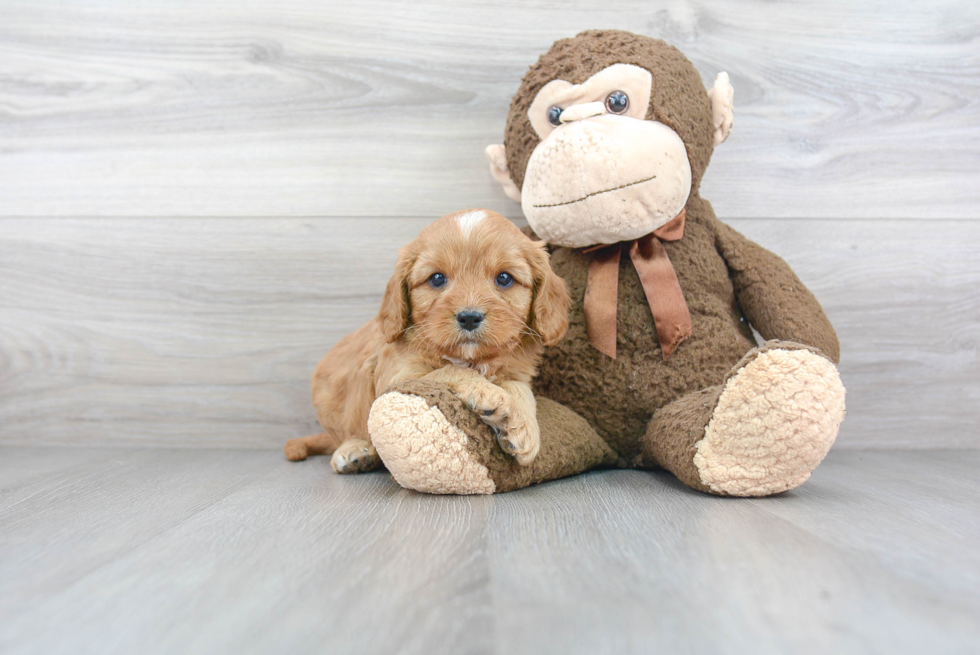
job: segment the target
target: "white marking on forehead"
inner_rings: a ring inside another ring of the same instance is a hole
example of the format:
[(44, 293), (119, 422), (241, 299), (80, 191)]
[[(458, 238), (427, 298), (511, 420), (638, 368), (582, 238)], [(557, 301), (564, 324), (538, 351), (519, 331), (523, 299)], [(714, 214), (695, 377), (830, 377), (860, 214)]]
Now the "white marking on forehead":
[(462, 214), (457, 217), (458, 224), (465, 238), (468, 237), (473, 228), (486, 218), (487, 214), (483, 211), (470, 211)]

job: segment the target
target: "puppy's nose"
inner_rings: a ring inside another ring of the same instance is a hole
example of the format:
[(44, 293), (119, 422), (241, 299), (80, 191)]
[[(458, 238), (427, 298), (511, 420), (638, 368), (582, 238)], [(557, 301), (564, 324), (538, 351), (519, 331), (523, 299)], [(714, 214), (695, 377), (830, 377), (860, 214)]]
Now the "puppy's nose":
[(480, 327), (481, 324), (485, 317), (483, 312), (472, 310), (462, 310), (455, 315), (458, 323), (463, 330), (469, 331), (473, 331)]

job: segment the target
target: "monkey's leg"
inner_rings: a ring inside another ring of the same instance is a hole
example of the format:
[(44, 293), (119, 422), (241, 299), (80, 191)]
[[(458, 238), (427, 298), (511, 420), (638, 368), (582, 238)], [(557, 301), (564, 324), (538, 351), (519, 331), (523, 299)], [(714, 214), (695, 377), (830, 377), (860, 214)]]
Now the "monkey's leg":
[(647, 466), (659, 465), (670, 471), (690, 487), (713, 494), (739, 496), (766, 496), (795, 488), (804, 483), (824, 457), (835, 439), (844, 414), (844, 390), (834, 364), (815, 349), (789, 342), (771, 341), (748, 353), (732, 370), (722, 384), (686, 395), (659, 410), (653, 417), (643, 438), (642, 463)]
[(597, 466), (617, 464), (618, 457), (582, 418), (562, 405), (546, 399), (537, 399), (536, 416), (540, 431), (540, 449), (536, 458), (525, 467), (501, 449), (492, 430), (475, 415), (446, 385), (430, 380), (413, 380), (401, 383), (375, 400), (368, 423), (371, 438), (383, 462), (398, 483), (407, 488), (427, 493), (450, 494), (484, 494), (514, 490), (536, 483), (576, 474)]

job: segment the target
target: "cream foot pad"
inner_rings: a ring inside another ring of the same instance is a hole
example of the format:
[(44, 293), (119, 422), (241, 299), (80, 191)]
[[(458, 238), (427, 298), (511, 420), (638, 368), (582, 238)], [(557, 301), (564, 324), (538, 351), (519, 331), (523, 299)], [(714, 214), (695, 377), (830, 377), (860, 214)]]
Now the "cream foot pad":
[(703, 483), (716, 493), (738, 496), (762, 496), (792, 489), (802, 484), (825, 456), (835, 439), (844, 416), (844, 389), (835, 366), (825, 358), (807, 350), (774, 349), (763, 351), (728, 379), (702, 440), (698, 442), (694, 462)]
[(381, 395), (373, 404), (368, 423), (371, 439), (379, 455), (394, 478), (401, 486), (421, 492), (437, 494), (492, 494), (496, 488), (487, 467), (478, 461), (468, 446), (469, 437), (447, 420), (437, 407), (431, 406), (420, 396), (392, 391)]

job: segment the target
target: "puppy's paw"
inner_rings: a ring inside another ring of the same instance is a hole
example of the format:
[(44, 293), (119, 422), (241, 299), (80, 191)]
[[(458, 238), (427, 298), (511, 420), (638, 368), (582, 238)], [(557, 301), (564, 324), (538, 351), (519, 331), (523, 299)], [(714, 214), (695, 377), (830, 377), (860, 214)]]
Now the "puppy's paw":
[(483, 421), (497, 430), (505, 430), (511, 411), (511, 399), (508, 393), (498, 386), (485, 380), (481, 382), (457, 391), (463, 403)]
[(514, 456), (520, 466), (527, 466), (536, 458), (540, 449), (540, 432), (537, 422), (532, 420), (511, 427), (505, 431), (497, 431), (497, 437), (500, 447), (507, 453)]
[(284, 453), (288, 460), (293, 461), (300, 461), (305, 460), (308, 455), (308, 448), (304, 438), (295, 438), (293, 439), (289, 439), (284, 446)]
[(380, 465), (380, 460), (375, 449), (371, 443), (365, 440), (357, 439), (351, 439), (341, 444), (333, 454), (331, 460), (331, 465), (335, 472), (342, 474), (351, 474), (376, 470)]

